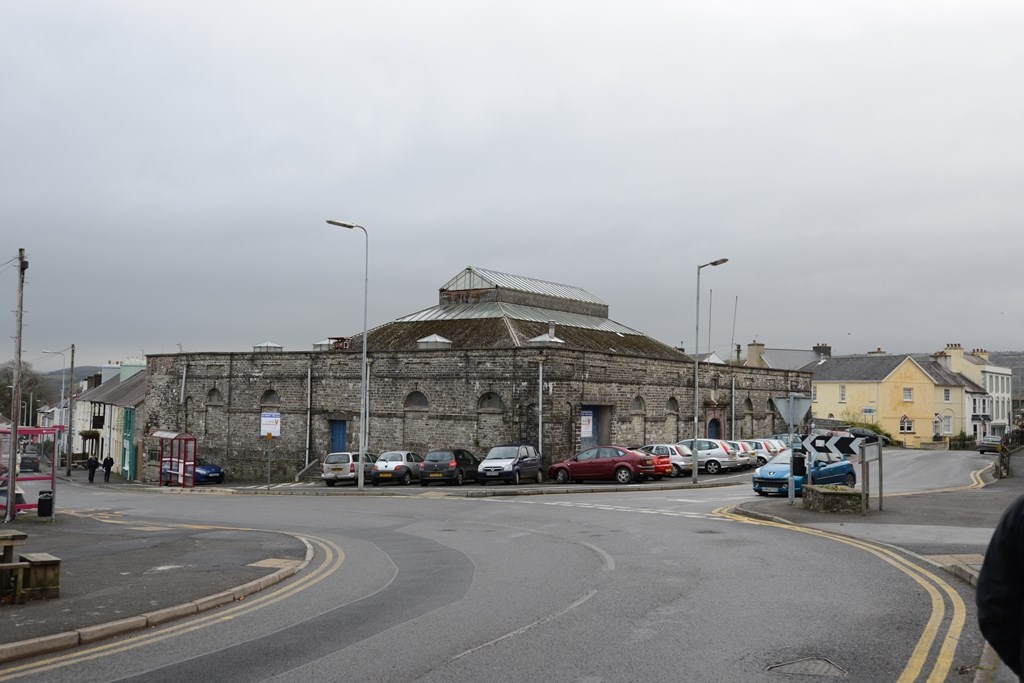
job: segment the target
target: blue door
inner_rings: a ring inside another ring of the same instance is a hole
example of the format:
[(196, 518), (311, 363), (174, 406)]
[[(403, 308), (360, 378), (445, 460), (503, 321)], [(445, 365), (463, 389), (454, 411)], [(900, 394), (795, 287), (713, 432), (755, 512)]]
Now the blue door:
[(347, 421), (339, 420), (331, 420), (331, 452), (340, 452), (347, 451)]
[(718, 419), (713, 419), (709, 422), (707, 432), (708, 438), (715, 439), (721, 439), (721, 424)]

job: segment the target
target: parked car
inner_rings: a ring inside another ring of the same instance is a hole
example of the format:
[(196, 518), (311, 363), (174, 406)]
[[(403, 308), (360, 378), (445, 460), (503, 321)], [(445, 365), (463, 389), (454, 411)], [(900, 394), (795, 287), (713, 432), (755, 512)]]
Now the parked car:
[(540, 455), (532, 445), (524, 444), (506, 444), (493, 447), (478, 467), (476, 479), (481, 486), (493, 481), (504, 481), (511, 484), (516, 485), (523, 481), (534, 481), (541, 484), (543, 477)]
[[(816, 453), (810, 455), (807, 470), (811, 475), (811, 484), (839, 484), (852, 487), (857, 483), (853, 464), (842, 456), (830, 453)], [(792, 450), (788, 449), (754, 471), (752, 479), (753, 489), (758, 495), (781, 494), (788, 495), (788, 480), (791, 466)], [(794, 478), (794, 493), (801, 496), (805, 475), (798, 475)]]
[(373, 465), (371, 471), (371, 482), (372, 486), (378, 486), (383, 482), (397, 482), (403, 485), (409, 485), (415, 479), (419, 478), (419, 464), (423, 458), (416, 453), (409, 451), (389, 451), (379, 455)]
[(655, 471), (653, 475), (645, 476), (645, 478), (652, 478), (655, 480), (660, 480), (666, 476), (673, 476), (673, 470), (670, 452), (656, 452), (644, 450), (644, 447), (636, 446), (629, 446), (628, 450), (640, 451), (651, 454), (654, 463)]
[(671, 477), (678, 477), (692, 472), (692, 453), (688, 447), (678, 444), (653, 444), (641, 447), (637, 450), (651, 454), (656, 457), (661, 456), (668, 456), (671, 467)]
[(755, 466), (759, 466), (763, 465), (769, 460), (783, 450), (774, 442), (770, 440), (761, 440), (751, 439), (752, 440), (742, 440), (753, 449), (753, 454), (755, 462)]
[(864, 443), (873, 443), (880, 440), (883, 446), (889, 446), (891, 443), (890, 439), (884, 435), (878, 433), (871, 429), (863, 427), (848, 427), (845, 431), (856, 437), (864, 439)]
[(650, 453), (638, 451), (619, 446), (601, 446), (587, 449), (568, 459), (552, 464), (548, 471), (549, 477), (561, 484), (591, 480), (613, 480), (621, 484), (627, 484), (654, 475), (655, 471), (654, 456)]
[[(190, 463), (184, 463), (184, 469), (186, 476), (191, 472), (194, 484), (209, 483), (223, 484), (225, 478), (225, 472), (222, 467), (203, 458), (197, 458), (194, 466)], [(179, 463), (166, 461), (161, 464), (161, 481), (162, 485), (175, 484), (181, 484), (181, 472), (179, 468)]]
[(460, 485), (467, 479), (476, 480), (479, 466), (481, 462), (480, 458), (468, 450), (459, 449), (429, 451), (419, 465), (420, 473), (420, 485), (427, 486), (433, 482), (442, 482), (456, 485)]
[[(982, 436), (976, 443), (976, 447), (979, 453), (993, 452), (998, 453), (1000, 449), (1001, 441), (1001, 436)], [(22, 466), (24, 470), (24, 463)]]
[[(359, 452), (335, 452), (327, 455), (323, 460), (321, 478), (327, 486), (334, 486), (337, 482), (345, 481), (358, 482), (358, 466)], [(369, 479), (376, 456), (369, 453), (364, 453), (363, 469), (364, 473), (364, 481)]]
[(716, 474), (723, 470), (731, 470), (740, 469), (741, 464), (737, 456), (737, 452), (725, 442), (717, 439), (697, 439), (695, 447), (693, 438), (677, 442), (687, 447), (692, 451), (696, 451), (698, 460), (698, 468), (712, 474)]
[(754, 454), (754, 450), (749, 444), (739, 441), (730, 440), (725, 442), (737, 452), (737, 458), (740, 463), (740, 469), (750, 469), (756, 461), (756, 457)]
[(807, 438), (808, 434), (798, 434), (778, 433), (768, 435), (763, 438), (776, 440), (780, 442), (784, 448), (789, 448), (791, 445), (797, 453), (806, 453), (806, 449), (802, 442)]

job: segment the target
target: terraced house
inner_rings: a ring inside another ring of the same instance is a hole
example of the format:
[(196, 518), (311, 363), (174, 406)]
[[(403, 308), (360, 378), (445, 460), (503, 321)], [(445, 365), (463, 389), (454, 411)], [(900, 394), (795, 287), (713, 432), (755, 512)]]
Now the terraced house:
[[(440, 287), (437, 304), (366, 331), (370, 371), (367, 427), (370, 452), (461, 447), (482, 454), (495, 444), (520, 441), (541, 444), (546, 464), (598, 443), (638, 444), (692, 437), (694, 421), (693, 361), (687, 354), (609, 318), (608, 305), (585, 289), (469, 266)], [(277, 478), (289, 476), (330, 451), (358, 449), (362, 331), (345, 338), (328, 338), (309, 351), (286, 351), (270, 343), (243, 353), (185, 353), (147, 356), (146, 428), (187, 432), (197, 436), (201, 453), (219, 460), (240, 478), (264, 476), (267, 459)], [(698, 428), (702, 436), (747, 437), (773, 432), (783, 426), (770, 397), (810, 389), (810, 374), (804, 371), (701, 364)], [(268, 445), (261, 434), (261, 413), (280, 413), (281, 436)]]

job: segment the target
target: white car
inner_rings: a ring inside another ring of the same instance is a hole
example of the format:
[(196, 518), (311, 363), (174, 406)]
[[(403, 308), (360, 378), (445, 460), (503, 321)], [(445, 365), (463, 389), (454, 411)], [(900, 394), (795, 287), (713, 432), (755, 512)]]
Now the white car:
[[(338, 482), (345, 481), (358, 482), (358, 468), (359, 452), (335, 452), (327, 455), (323, 461), (321, 478), (328, 487), (333, 486)], [(363, 464), (364, 481), (369, 480), (372, 469), (376, 456), (365, 452)]]
[[(696, 439), (696, 448), (699, 468), (711, 474), (716, 474), (724, 470), (739, 470), (742, 466), (736, 450), (724, 441), (716, 439)], [(694, 451), (694, 439), (681, 440), (677, 445), (683, 445)]]
[(420, 473), (419, 465), (424, 459), (417, 454), (409, 451), (389, 451), (379, 455), (377, 459), (373, 464), (371, 472), (371, 485), (376, 486), (383, 482), (397, 482), (403, 485), (409, 485), (414, 479), (418, 481)]
[(672, 465), (672, 477), (678, 477), (692, 472), (692, 451), (686, 446), (679, 444), (653, 444), (634, 449), (636, 450), (660, 456), (668, 456)]

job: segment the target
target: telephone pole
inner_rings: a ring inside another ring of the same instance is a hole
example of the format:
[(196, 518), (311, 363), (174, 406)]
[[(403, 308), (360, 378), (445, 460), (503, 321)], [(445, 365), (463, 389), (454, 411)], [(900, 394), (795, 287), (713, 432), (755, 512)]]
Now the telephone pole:
[[(15, 358), (14, 362), (12, 402), (12, 418), (14, 413), (13, 406), (21, 406), (21, 355), (23, 312), (23, 300), (25, 273), (29, 265), (25, 257), (25, 249), (20, 247), (18, 256), (19, 264), (19, 277), (16, 314)], [(7, 496), (4, 522), (8, 523), (15, 520), (16, 514), (16, 501), (17, 457), (19, 420), (15, 417), (12, 421), (7, 483)]]

